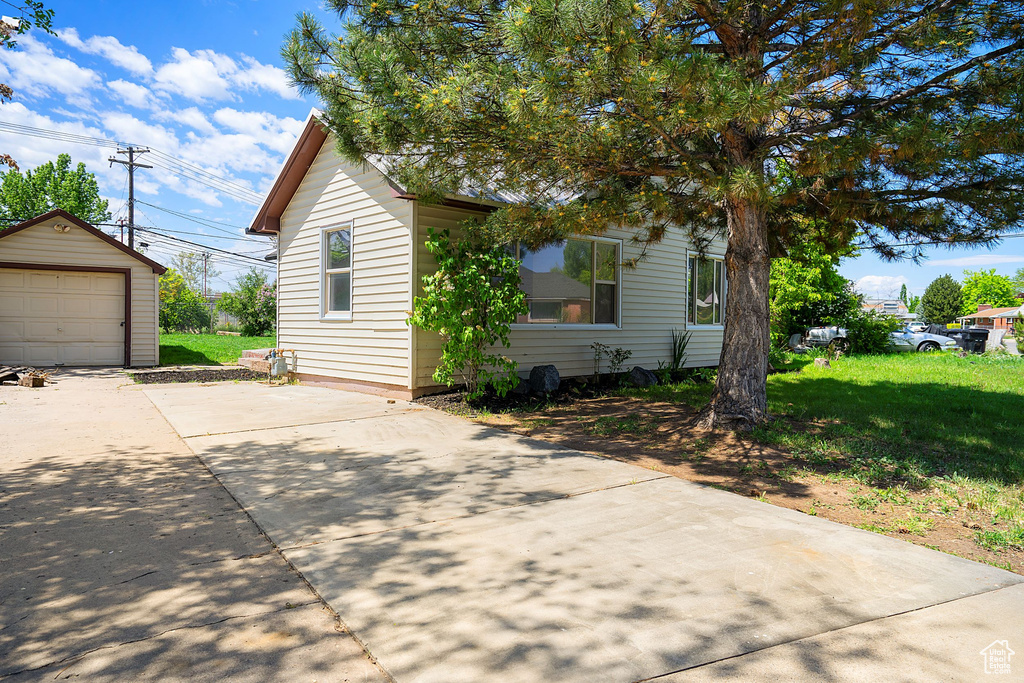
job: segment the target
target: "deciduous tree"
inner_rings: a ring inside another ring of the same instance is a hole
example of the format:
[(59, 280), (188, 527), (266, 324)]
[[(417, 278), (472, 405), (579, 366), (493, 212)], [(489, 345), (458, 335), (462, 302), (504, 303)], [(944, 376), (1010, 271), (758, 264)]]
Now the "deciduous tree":
[(1009, 276), (998, 275), (995, 269), (974, 271), (965, 270), (962, 285), (962, 314), (966, 315), (977, 312), (979, 304), (988, 304), (995, 308), (1013, 306), (1018, 305), (1012, 280)]
[(13, 168), (0, 175), (0, 218), (6, 223), (20, 222), (57, 208), (62, 209), (87, 222), (95, 224), (109, 220), (108, 202), (100, 197), (95, 175), (87, 170), (84, 163), (78, 163), (73, 169), (70, 154), (60, 154), (56, 162), (48, 162), (24, 174)]
[(276, 284), (270, 284), (266, 273), (256, 268), (252, 269), (238, 278), (234, 290), (224, 294), (218, 304), (218, 308), (238, 318), (241, 325), (242, 334), (246, 336), (263, 336), (272, 331), (276, 323)]
[[(471, 190), (512, 192), (518, 200), (491, 214), (482, 230), (495, 241), (521, 239), (533, 244), (619, 226), (634, 230), (640, 243), (656, 243), (670, 230), (685, 230), (700, 249), (718, 234), (727, 238), (726, 270), (729, 286), (723, 346), (715, 388), (702, 423), (751, 427), (765, 419), (769, 329), (769, 261), (799, 242), (822, 237), (843, 245), (854, 235), (887, 258), (919, 256), (922, 243), (987, 242), (995, 233), (1018, 228), (1024, 207), (1021, 88), (1024, 2), (873, 0), (689, 1), (621, 0), (327, 0), (344, 24), (336, 36), (304, 13), (282, 51), (296, 85), (324, 100), (324, 118), (346, 158), (383, 154), (394, 178), (424, 199)], [(776, 193), (776, 177), (781, 161), (802, 181)], [(796, 219), (820, 219), (828, 234), (808, 235)]]

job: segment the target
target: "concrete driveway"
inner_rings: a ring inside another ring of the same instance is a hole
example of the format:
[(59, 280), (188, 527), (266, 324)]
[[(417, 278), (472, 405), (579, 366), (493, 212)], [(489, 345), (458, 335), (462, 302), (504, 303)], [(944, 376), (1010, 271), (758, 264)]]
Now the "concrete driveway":
[(34, 389), (5, 385), (0, 392), (0, 681), (48, 681), (71, 678), (90, 681), (386, 681), (355, 641), (337, 628), (337, 621), (245, 513), (174, 432), (146, 396), (118, 370), (64, 370), (55, 385)]
[(245, 384), (151, 386), (144, 390), (171, 424), (328, 603), (382, 667), (399, 682), (671, 681), (710, 680), (977, 680), (984, 676), (983, 648), (1000, 639), (1024, 654), (1024, 577), (639, 468), (485, 428), (412, 404), (318, 388)]

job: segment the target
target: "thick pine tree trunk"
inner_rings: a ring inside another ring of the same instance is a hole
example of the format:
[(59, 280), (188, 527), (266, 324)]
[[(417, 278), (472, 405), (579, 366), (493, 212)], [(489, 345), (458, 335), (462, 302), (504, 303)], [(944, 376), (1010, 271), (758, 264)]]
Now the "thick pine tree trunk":
[(766, 384), (770, 338), (769, 329), (769, 285), (770, 265), (766, 225), (763, 211), (751, 201), (737, 199), (727, 201), (728, 241), (725, 264), (728, 288), (726, 304), (724, 338), (717, 379), (710, 403), (701, 413), (699, 423), (703, 428), (750, 429), (767, 419)]

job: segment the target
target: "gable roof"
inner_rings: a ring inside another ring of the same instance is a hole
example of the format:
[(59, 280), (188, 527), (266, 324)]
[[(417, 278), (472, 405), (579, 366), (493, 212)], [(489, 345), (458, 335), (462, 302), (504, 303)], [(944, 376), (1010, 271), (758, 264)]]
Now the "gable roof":
[[(972, 319), (977, 318), (1010, 317), (1015, 316), (1017, 312), (1022, 309), (1019, 307), (1004, 307), (1000, 308), (993, 308), (980, 311), (967, 315), (961, 316), (961, 318), (968, 318)], [(1005, 314), (1013, 314), (1009, 316)]]
[(53, 219), (58, 218), (72, 224), (150, 267), (155, 274), (161, 275), (166, 272), (167, 268), (148, 258), (139, 252), (132, 249), (115, 239), (107, 235), (90, 224), (61, 209), (56, 209), (1, 231), (0, 232), (0, 240), (11, 235)]
[(254, 216), (249, 227), (245, 229), (246, 234), (274, 234), (279, 233), (281, 216), (297, 190), (306, 173), (319, 153), (329, 134), (318, 119), (319, 111), (312, 109), (306, 119), (303, 130), (275, 180), (263, 203)]
[[(320, 112), (315, 108), (310, 111), (303, 128), (291, 152), (285, 161), (263, 203), (257, 211), (245, 233), (269, 235), (278, 233), (280, 229), (280, 219), (305, 176), (327, 139), (329, 132), (319, 119)], [(488, 212), (502, 204), (522, 201), (526, 199), (511, 193), (464, 188), (441, 203), (446, 206)], [(391, 187), (393, 197), (411, 200), (417, 199), (415, 195), (400, 187), (390, 178), (387, 157), (382, 156), (367, 156), (362, 160), (366, 165), (377, 170)]]

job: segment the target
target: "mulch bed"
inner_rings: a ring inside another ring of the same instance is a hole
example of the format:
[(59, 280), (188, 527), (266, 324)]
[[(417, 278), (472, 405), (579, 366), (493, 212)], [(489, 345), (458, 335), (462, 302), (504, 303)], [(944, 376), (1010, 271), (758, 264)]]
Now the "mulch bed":
[(248, 368), (237, 367), (235, 368), (211, 368), (158, 370), (129, 372), (129, 376), (137, 383), (145, 384), (200, 382), (266, 380), (267, 374), (254, 371)]

